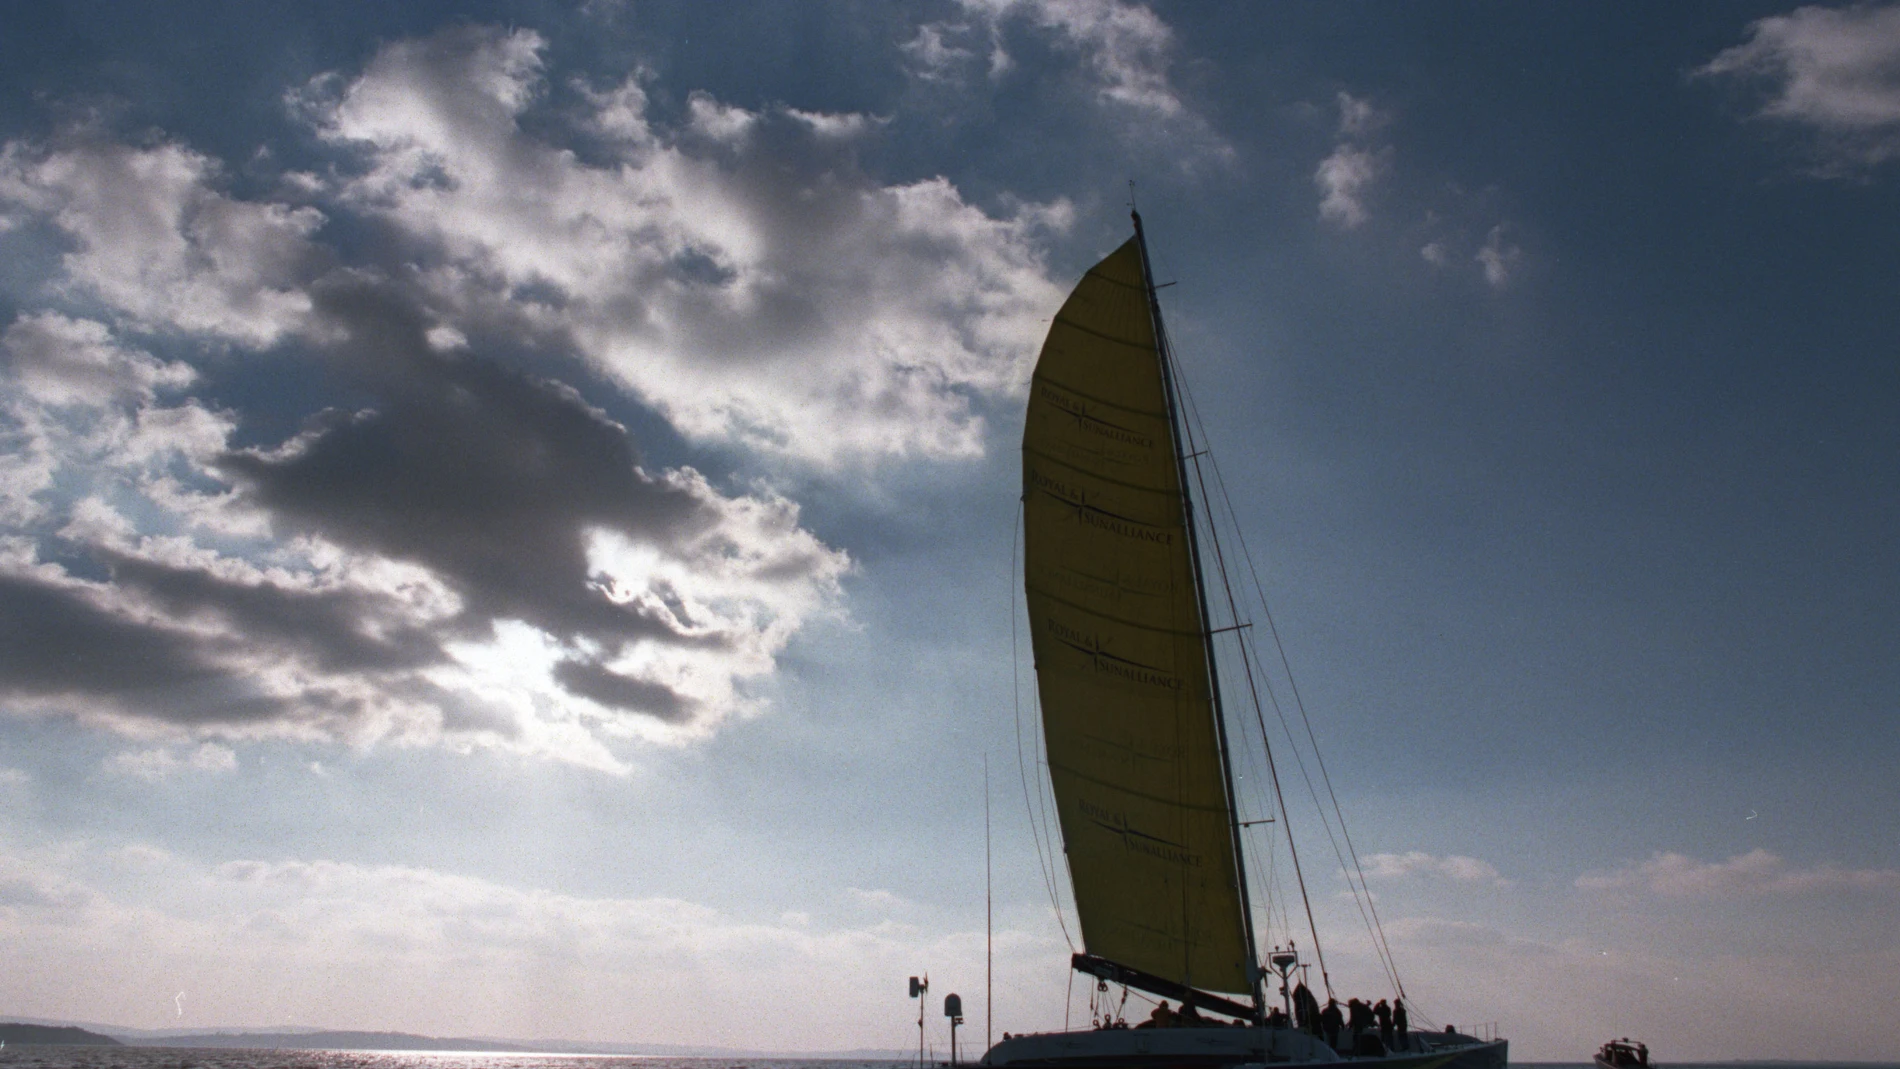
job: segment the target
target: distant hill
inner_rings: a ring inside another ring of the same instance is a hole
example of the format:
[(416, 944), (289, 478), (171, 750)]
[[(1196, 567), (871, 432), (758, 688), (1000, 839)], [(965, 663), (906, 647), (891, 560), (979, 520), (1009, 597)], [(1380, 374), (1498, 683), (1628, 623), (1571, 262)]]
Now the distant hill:
[(334, 1031), (292, 1032), (226, 1032), (145, 1037), (137, 1041), (140, 1046), (176, 1048), (290, 1049), (528, 1052), (533, 1048), (499, 1042), (458, 1038), (441, 1038), (394, 1032)]
[(440, 1038), (408, 1033), (359, 1031), (285, 1024), (274, 1026), (214, 1026), (207, 1028), (133, 1028), (110, 1023), (22, 1016), (4, 1028), (36, 1027), (39, 1032), (86, 1035), (94, 1038), (57, 1040), (14, 1038), (15, 1033), (0, 1033), (9, 1045), (53, 1042), (173, 1048), (204, 1047), (223, 1049), (307, 1049), (517, 1052), (654, 1056), (681, 1058), (732, 1058), (790, 1060), (883, 1061), (898, 1063), (913, 1058), (915, 1051), (890, 1050), (775, 1051), (705, 1045), (496, 1036)]
[(25, 1045), (58, 1045), (121, 1046), (120, 1041), (109, 1036), (76, 1027), (15, 1023), (0, 1023), (0, 1040), (8, 1044)]

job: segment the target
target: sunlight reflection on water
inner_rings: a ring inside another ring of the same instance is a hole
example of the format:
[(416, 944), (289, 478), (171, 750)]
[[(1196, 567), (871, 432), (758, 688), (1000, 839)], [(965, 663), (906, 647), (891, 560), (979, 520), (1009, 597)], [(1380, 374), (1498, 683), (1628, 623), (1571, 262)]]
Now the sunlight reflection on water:
[(716, 1058), (494, 1052), (281, 1050), (139, 1047), (23, 1046), (0, 1050), (0, 1069), (894, 1069), (902, 1063), (871, 1061)]

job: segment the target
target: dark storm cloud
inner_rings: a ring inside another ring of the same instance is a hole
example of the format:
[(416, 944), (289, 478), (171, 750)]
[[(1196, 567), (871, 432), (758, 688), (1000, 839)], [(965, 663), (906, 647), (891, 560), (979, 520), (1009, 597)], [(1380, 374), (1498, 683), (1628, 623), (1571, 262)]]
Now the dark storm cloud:
[(77, 695), (136, 703), (143, 713), (185, 723), (243, 722), (281, 713), (279, 702), (250, 691), (211, 657), (198, 637), (183, 631), (142, 624), (102, 608), (80, 589), (19, 575), (0, 575), (0, 691), (17, 696), (57, 698)]
[[(522, 620), (564, 641), (585, 640), (612, 648), (639, 639), (702, 647), (725, 645), (724, 636), (693, 633), (688, 620), (610, 598), (586, 558), (590, 530), (611, 529), (643, 543), (673, 544), (717, 526), (721, 518), (694, 492), (643, 474), (630, 435), (563, 385), (536, 379), (479, 357), (431, 351), (422, 318), (394, 287), (357, 277), (322, 289), (318, 305), (345, 333), (330, 356), (382, 396), (376, 408), (355, 413), (328, 412), (283, 449), (232, 451), (218, 463), (284, 526), (364, 551), (423, 565), (449, 584), (464, 602), (452, 630), (484, 638), (498, 620)], [(620, 708), (678, 720), (691, 703), (661, 684), (629, 680), (591, 663), (558, 676), (571, 692)], [(369, 653), (343, 615), (328, 632), (346, 640), (330, 652), (347, 657)], [(406, 648), (379, 643), (376, 652), (412, 657), (428, 643), (418, 635)]]
[(633, 679), (605, 668), (595, 662), (570, 660), (557, 664), (553, 670), (553, 678), (569, 692), (592, 700), (606, 707), (641, 711), (667, 722), (678, 723), (690, 720), (695, 705), (664, 684)]
[[(438, 640), (425, 629), (402, 624), (386, 597), (359, 590), (310, 590), (267, 581), (254, 583), (235, 581), (201, 570), (99, 550), (117, 584), (140, 593), (177, 619), (212, 616), (230, 633), (243, 636), (247, 642), (295, 652), (300, 658), (328, 672), (391, 671), (440, 662), (445, 658)], [(376, 634), (365, 628), (365, 623), (377, 623)]]

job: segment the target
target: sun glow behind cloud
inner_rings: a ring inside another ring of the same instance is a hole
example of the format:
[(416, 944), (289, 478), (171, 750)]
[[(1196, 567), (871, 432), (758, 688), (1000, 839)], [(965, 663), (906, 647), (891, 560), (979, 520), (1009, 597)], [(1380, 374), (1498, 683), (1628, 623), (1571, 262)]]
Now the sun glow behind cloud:
[[(1072, 273), (1124, 237), (1123, 180), (1138, 178), (1169, 277), (1171, 318), (1243, 513), (1275, 598), (1407, 989), (1439, 1024), (1500, 1021), (1520, 1057), (1573, 1059), (1608, 1035), (1648, 1031), (1683, 1057), (1892, 1057), (1884, 1031), (1835, 1027), (1886, 1013), (1896, 961), (1893, 858), (1863, 797), (1886, 798), (1877, 695), (1888, 693), (1884, 389), (1885, 196), (1890, 5), (1804, 8), (1773, 17), (1516, 9), (1413, 23), (1343, 7), (1155, 8), (1122, 0), (955, 0), (854, 16), (797, 4), (708, 19), (687, 5), (519, 9), (509, 27), (426, 23), (427, 12), (221, 12), (179, 49), (166, 16), (71, 17), (74, 36), (0, 35), (14, 102), (0, 166), (0, 718), (0, 931), (12, 954), (0, 998), (17, 1012), (162, 1026), (188, 972), (187, 1024), (300, 1023), (821, 1049), (914, 1042), (902, 977), (924, 971), (971, 1003), (982, 961), (974, 753), (1011, 739), (1003, 646), (1012, 417), (1035, 346)], [(998, 1030), (1060, 1025), (1068, 958), (1007, 791), (997, 784)], [(1359, 914), (1321, 858), (1314, 902), (1340, 995), (1389, 995)], [(1754, 134), (1788, 134), (1801, 175), (1760, 175)], [(1299, 928), (1297, 898), (1256, 898), (1276, 938)], [(1725, 118), (1710, 87), (1760, 90)]]
[[(665, 129), (650, 116), (640, 74), (609, 88), (572, 84), (563, 126), (520, 122), (550, 94), (538, 34), (466, 26), (384, 46), (359, 74), (329, 73), (290, 94), (291, 106), (337, 154), (332, 171), (283, 174), (277, 201), (232, 195), (220, 163), (173, 140), (136, 147), (78, 127), (47, 143), (10, 141), (0, 156), (0, 200), (65, 237), (59, 307), (27, 312), (5, 334), (9, 452), (1, 486), (12, 609), (32, 604), (62, 623), (1, 680), (15, 709), (67, 714), (141, 733), (489, 745), (620, 770), (612, 740), (681, 741), (762, 706), (746, 689), (813, 615), (834, 612), (849, 559), (800, 526), (798, 505), (764, 485), (726, 492), (690, 468), (647, 472), (628, 433), (559, 378), (598, 371), (689, 436), (821, 467), (979, 453), (983, 428), (972, 399), (1015, 392), (1057, 288), (1044, 274), (1038, 236), (1067, 226), (1068, 206), (1019, 204), (1011, 217), (989, 216), (941, 179), (885, 187), (855, 169), (852, 143), (874, 127), (861, 116), (734, 108), (696, 92), (680, 125)], [(247, 413), (207, 403), (196, 393), (232, 351), (245, 360), (313, 361), (375, 399), (366, 407), (312, 411), (302, 432), (274, 444), (233, 447)], [(142, 667), (104, 676), (63, 664), (55, 650), (98, 650)], [(329, 219), (383, 228), (390, 240), (354, 250), (325, 240)], [(494, 352), (542, 354), (504, 365)]]

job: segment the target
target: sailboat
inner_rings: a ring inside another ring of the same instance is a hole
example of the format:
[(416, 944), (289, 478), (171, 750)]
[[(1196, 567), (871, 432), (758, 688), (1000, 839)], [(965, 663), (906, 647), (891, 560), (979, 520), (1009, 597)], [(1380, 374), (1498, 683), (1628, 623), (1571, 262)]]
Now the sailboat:
[[(1083, 945), (1070, 964), (1101, 991), (1110, 983), (1180, 1004), (1183, 1012), (1160, 1027), (1130, 1027), (1116, 1013), (1097, 1018), (1087, 1030), (1009, 1035), (988, 1050), (981, 1064), (1002, 1069), (1103, 1069), (1114, 1066), (1215, 1068), (1273, 1063), (1367, 1063), (1399, 1069), (1505, 1069), (1508, 1043), (1453, 1031), (1328, 1037), (1316, 1021), (1314, 1001), (1296, 1011), (1286, 981), (1303, 963), (1290, 941), (1264, 962), (1258, 950), (1216, 651), (1188, 451), (1184, 447), (1183, 412), (1139, 213), (1132, 213), (1134, 236), (1088, 271), (1053, 320), (1032, 379), (1023, 438), (1024, 581), (1049, 774)], [(1268, 1002), (1267, 978), (1278, 978), (1280, 999)]]

